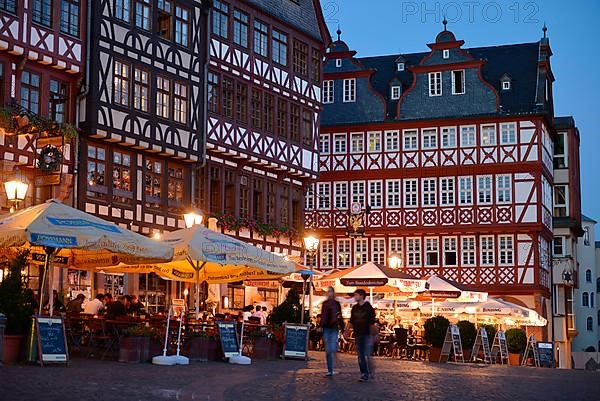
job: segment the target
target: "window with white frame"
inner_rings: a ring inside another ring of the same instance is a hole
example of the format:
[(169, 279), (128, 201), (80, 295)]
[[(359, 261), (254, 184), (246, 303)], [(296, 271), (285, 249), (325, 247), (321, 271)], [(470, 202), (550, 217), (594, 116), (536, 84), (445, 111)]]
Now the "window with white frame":
[(336, 67), (339, 68), (342, 66), (342, 59), (336, 59)]
[(444, 148), (455, 148), (456, 146), (456, 127), (444, 127), (442, 128), (441, 129), (441, 147)]
[(345, 268), (346, 267), (350, 267), (351, 263), (351, 239), (337, 239), (337, 267)]
[(512, 200), (512, 190), (511, 175), (497, 175), (496, 178), (496, 198), (497, 203), (510, 203)]
[(334, 249), (333, 244), (333, 239), (324, 239), (320, 241), (321, 245), (320, 259), (321, 263), (320, 266), (326, 268), (332, 268), (333, 266)]
[(364, 134), (362, 133), (351, 133), (351, 153), (363, 153), (364, 151)]
[(438, 238), (425, 238), (425, 266), (439, 266), (439, 257)]
[(474, 126), (461, 126), (461, 147), (475, 147), (476, 145), (476, 127)]
[(407, 252), (407, 266), (412, 267), (416, 267), (421, 266), (421, 238), (407, 238), (406, 248)]
[(369, 205), (371, 208), (378, 209), (382, 207), (382, 181), (369, 181)]
[(347, 149), (346, 147), (347, 143), (347, 139), (346, 134), (335, 134), (333, 135), (334, 147), (334, 153), (337, 154), (343, 154), (347, 153)]
[(396, 208), (401, 206), (400, 198), (401, 194), (401, 190), (400, 186), (401, 184), (399, 179), (395, 179), (393, 180), (387, 180), (386, 183), (387, 187), (386, 188), (386, 199), (387, 197), (386, 207), (391, 208)]
[(373, 152), (381, 152), (381, 132), (369, 132), (368, 135), (368, 152), (372, 153)]
[(399, 151), (399, 131), (386, 131), (385, 134), (386, 139), (385, 144), (385, 150), (389, 152), (392, 152)]
[(332, 80), (327, 80), (323, 81), (323, 103), (326, 104), (333, 103), (334, 101), (334, 81)]
[(512, 265), (514, 262), (514, 237), (510, 235), (500, 235), (499, 238), (499, 265)]
[(463, 70), (454, 70), (456, 71), (452, 71), (452, 94), (455, 95), (464, 94), (465, 92), (465, 71)]
[(466, 266), (474, 266), (476, 262), (475, 249), (476, 245), (475, 244), (475, 237), (471, 236), (465, 236), (460, 238), (462, 243), (461, 250), (461, 265)]
[(405, 63), (400, 62), (398, 63), (397, 64), (397, 71), (404, 71), (405, 69)]
[(442, 94), (442, 73), (440, 72), (431, 72), (428, 74), (429, 82), (429, 96), (441, 96)]
[(485, 265), (487, 266), (494, 265), (494, 236), (480, 236), (480, 257), (481, 265)]
[(320, 154), (329, 154), (330, 152), (330, 135), (328, 134), (321, 134), (319, 138), (319, 150)]
[(406, 179), (402, 182), (404, 182), (404, 207), (417, 207), (418, 203), (418, 179)]
[(510, 90), (511, 88), (511, 81), (508, 79), (506, 79), (502, 81), (502, 90)]
[(355, 238), (354, 241), (354, 265), (360, 265), (366, 263), (368, 259), (368, 244), (366, 238)]
[(481, 145), (484, 146), (491, 146), (496, 145), (496, 125), (494, 124), (489, 124), (487, 125), (482, 125), (481, 128)]
[(568, 209), (568, 189), (567, 185), (554, 185), (554, 192), (553, 217), (565, 217), (569, 214), (567, 213)]
[(348, 182), (334, 182), (334, 207), (337, 209), (348, 209)]
[(500, 124), (500, 143), (504, 145), (516, 144), (517, 141), (516, 136), (516, 123), (504, 123)]
[(557, 137), (554, 144), (554, 168), (557, 169), (567, 168), (568, 160), (566, 152), (567, 146), (567, 132), (558, 132)]
[(385, 238), (372, 238), (372, 246), (371, 259), (374, 263), (382, 265), (386, 264), (385, 242)]
[(331, 188), (330, 183), (317, 183), (317, 209), (324, 210), (330, 209), (330, 190)]
[(473, 205), (473, 178), (469, 176), (459, 177), (459, 205)]
[(404, 266), (403, 261), (403, 238), (399, 237), (395, 237), (397, 238), (390, 238), (389, 241), (389, 255), (390, 255), (394, 254), (397, 258), (398, 256), (399, 262), (398, 267), (402, 267)]
[(355, 102), (356, 100), (356, 79), (352, 78), (353, 79), (344, 79), (343, 82), (343, 102), (347, 103), (348, 102)]
[(393, 100), (397, 100), (400, 98), (401, 92), (401, 86), (397, 85), (392, 85), (390, 91), (391, 89), (391, 99)]
[(565, 256), (566, 252), (565, 253), (566, 239), (564, 236), (555, 236), (553, 239), (553, 256)]
[(305, 195), (305, 209), (306, 211), (310, 211), (314, 210), (314, 184), (312, 184), (307, 187), (307, 191)]
[(454, 177), (447, 177), (443, 178), (440, 178), (440, 206), (452, 206), (455, 204), (455, 200), (454, 196), (455, 192), (454, 183)]
[(417, 150), (418, 148), (418, 131), (416, 130), (404, 130), (403, 133), (403, 150), (406, 151)]
[(422, 148), (425, 149), (436, 149), (437, 147), (437, 130), (435, 129), (423, 129), (422, 132)]
[(443, 49), (442, 55), (443, 59), (449, 59), (450, 55), (450, 53), (449, 49)]
[(359, 203), (363, 209), (365, 206), (365, 182), (363, 181), (354, 181), (351, 186), (352, 188), (352, 203)]
[(436, 198), (437, 192), (436, 179), (432, 178), (422, 179), (422, 201), (423, 207), (432, 206), (436, 206)]
[(485, 176), (478, 176), (477, 179), (478, 204), (492, 204), (492, 178), (489, 174)]
[(457, 237), (443, 237), (443, 266), (457, 266)]

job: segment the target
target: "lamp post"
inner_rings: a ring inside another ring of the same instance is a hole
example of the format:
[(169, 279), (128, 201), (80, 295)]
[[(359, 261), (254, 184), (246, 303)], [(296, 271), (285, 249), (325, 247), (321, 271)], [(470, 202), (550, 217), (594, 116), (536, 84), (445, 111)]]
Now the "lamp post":
[(12, 214), (18, 207), (18, 203), (24, 201), (28, 192), (29, 184), (25, 178), (20, 176), (18, 169), (14, 178), (4, 183), (4, 187), (8, 201), (15, 204), (9, 209)]
[(397, 253), (393, 253), (389, 256), (388, 260), (388, 264), (390, 268), (394, 269), (398, 269), (400, 266), (400, 262), (401, 260)]
[[(306, 235), (303, 239), (304, 247), (307, 254), (307, 259), (310, 258), (310, 262), (309, 266), (311, 273), (308, 279), (309, 287), (309, 320), (312, 307), (312, 273), (316, 260), (315, 260), (319, 245), (320, 239), (315, 233), (311, 233)], [(301, 324), (305, 323), (304, 322), (304, 314), (305, 310), (304, 305), (305, 291), (303, 291), (302, 313), (301, 318)]]
[(186, 228), (190, 228), (194, 226), (195, 225), (201, 225), (203, 221), (203, 215), (200, 213), (196, 211), (193, 210), (191, 211), (183, 214), (184, 219)]

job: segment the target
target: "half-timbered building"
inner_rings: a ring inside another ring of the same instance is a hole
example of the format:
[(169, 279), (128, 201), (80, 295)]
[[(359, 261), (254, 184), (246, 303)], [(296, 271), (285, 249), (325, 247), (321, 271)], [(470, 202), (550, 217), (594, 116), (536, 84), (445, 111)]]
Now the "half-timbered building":
[(416, 276), (437, 274), (478, 289), (519, 302), (549, 317), (552, 228), (553, 144), (554, 139), (552, 85), (554, 80), (550, 65), (551, 51), (547, 37), (532, 43), (474, 48), (469, 48), (444, 27), (426, 52), (360, 58), (338, 37), (326, 56), (323, 92), (324, 111), (321, 117), (319, 179), (307, 199), (306, 226), (317, 228), (321, 235), (319, 267), (323, 269), (347, 267), (369, 261), (385, 264), (392, 253), (399, 257), (401, 269)]

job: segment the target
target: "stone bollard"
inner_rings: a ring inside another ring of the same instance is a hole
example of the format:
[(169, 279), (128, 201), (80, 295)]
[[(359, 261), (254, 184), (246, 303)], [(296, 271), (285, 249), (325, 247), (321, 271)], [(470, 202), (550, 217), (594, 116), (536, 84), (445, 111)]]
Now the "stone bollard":
[(0, 313), (0, 366), (2, 366), (3, 362), (3, 351), (4, 343), (3, 345), (4, 339), (4, 335), (6, 320), (6, 318), (4, 314)]

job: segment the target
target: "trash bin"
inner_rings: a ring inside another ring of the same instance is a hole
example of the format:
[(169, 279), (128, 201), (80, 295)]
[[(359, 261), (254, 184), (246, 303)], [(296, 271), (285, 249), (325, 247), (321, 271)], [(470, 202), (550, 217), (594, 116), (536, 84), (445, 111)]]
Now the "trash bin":
[(5, 328), (6, 318), (4, 314), (0, 313), (0, 366), (2, 366), (3, 358), (3, 350), (4, 344), (3, 346), (4, 336), (4, 332)]

